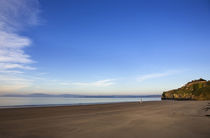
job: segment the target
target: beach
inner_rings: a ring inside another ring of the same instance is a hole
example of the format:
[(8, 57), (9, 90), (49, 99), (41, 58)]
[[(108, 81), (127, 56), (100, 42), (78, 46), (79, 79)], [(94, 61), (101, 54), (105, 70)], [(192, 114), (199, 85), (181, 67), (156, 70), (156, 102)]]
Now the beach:
[(170, 138), (210, 138), (210, 101), (152, 101), (150, 102), (145, 102), (141, 103), (136, 102), (130, 103), (120, 103), (106, 104), (88, 105), (68, 106), (46, 107), (20, 108), (0, 109), (0, 138), (22, 138), (26, 137), (35, 138), (98, 138), (143, 138), (150, 137), (155, 138), (159, 137)]

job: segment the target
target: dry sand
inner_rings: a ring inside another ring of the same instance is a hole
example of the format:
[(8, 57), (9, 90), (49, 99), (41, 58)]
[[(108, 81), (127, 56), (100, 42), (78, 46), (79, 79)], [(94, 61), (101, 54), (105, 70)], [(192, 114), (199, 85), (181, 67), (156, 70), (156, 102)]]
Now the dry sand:
[(113, 104), (95, 105), (56, 107), (42, 107), (30, 108), (8, 109), (0, 109), (0, 138), (16, 138), (20, 137), (35, 138), (55, 138), (117, 138), (145, 138), (149, 137), (159, 138), (157, 137), (166, 138), (210, 138), (210, 116), (210, 101), (160, 101), (156, 102), (145, 102), (141, 104), (137, 103), (121, 103)]

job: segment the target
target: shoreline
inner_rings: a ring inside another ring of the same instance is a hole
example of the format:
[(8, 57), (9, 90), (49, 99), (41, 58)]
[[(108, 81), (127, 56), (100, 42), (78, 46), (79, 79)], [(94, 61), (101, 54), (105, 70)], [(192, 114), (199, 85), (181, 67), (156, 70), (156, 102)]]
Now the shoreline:
[[(78, 102), (76, 102), (74, 101), (78, 99), (76, 98), (69, 98), (72, 99), (68, 101), (63, 103), (59, 101), (53, 101), (50, 97), (49, 99), (51, 100), (46, 103), (46, 102), (41, 101), (41, 104), (39, 103), (33, 102), (37, 99), (33, 97), (32, 98), (33, 103), (32, 101), (31, 104), (27, 102), (25, 104), (23, 103), (17, 102), (26, 99), (18, 99), (16, 102), (16, 103), (11, 100), (12, 101), (6, 101), (14, 104), (8, 104), (8, 105), (3, 102), (2, 103), (4, 105), (1, 105), (1, 99), (0, 100), (0, 109), (11, 108), (26, 108), (43, 107), (53, 107), (66, 106), (70, 106), (87, 105), (94, 105), (105, 104), (122, 103), (139, 102), (140, 102), (140, 99), (134, 98), (125, 98), (125, 100), (122, 98), (79, 98)], [(161, 99), (159, 98), (154, 97), (152, 98), (145, 98), (144, 97), (143, 102), (152, 101), (161, 101)], [(47, 101), (48, 99), (48, 98), (46, 99)], [(61, 100), (63, 100), (62, 97)], [(39, 99), (40, 97), (37, 98)], [(84, 101), (82, 100), (85, 99)], [(17, 98), (19, 98), (18, 96)], [(43, 98), (45, 99), (45, 97)], [(67, 99), (69, 99), (68, 97)], [(29, 100), (31, 100), (30, 98)], [(42, 98), (41, 100), (43, 100)], [(73, 103), (72, 101), (73, 99)]]
[[(107, 102), (101, 103), (89, 103), (73, 104), (54, 104), (38, 105), (16, 105), (12, 106), (14, 105), (10, 106), (0, 106), (0, 110), (3, 109), (19, 109), (24, 108), (22, 109), (27, 108), (40, 108), (44, 107), (42, 108), (49, 107), (53, 107), (51, 108), (56, 107), (66, 107), (79, 106), (98, 105), (112, 104), (123, 103), (137, 103), (139, 102), (129, 101), (131, 102), (125, 101), (127, 102), (119, 102), (105, 103)], [(152, 101), (142, 101), (145, 102), (154, 102)]]
[(210, 115), (209, 109), (210, 105), (210, 101), (167, 101), (146, 101), (141, 104), (137, 102), (121, 103), (116, 103), (85, 105), (65, 106), (53, 107), (19, 108), (0, 109), (0, 137), (8, 138), (13, 137), (28, 137), (35, 138), (40, 137), (51, 138), (55, 138), (59, 137), (64, 138), (74, 137), (81, 138), (85, 137), (90, 138), (94, 138), (103, 137), (101, 138), (118, 137), (126, 138), (129, 137), (135, 138), (144, 137), (167, 137), (176, 138), (181, 137), (202, 138), (206, 138), (210, 136)]

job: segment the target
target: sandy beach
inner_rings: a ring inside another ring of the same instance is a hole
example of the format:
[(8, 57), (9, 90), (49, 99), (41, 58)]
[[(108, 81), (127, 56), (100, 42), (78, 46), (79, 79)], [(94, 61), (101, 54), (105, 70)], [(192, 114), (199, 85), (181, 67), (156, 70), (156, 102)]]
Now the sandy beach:
[(118, 103), (114, 104), (92, 105), (73, 106), (51, 107), (22, 108), (14, 109), (0, 109), (0, 138), (6, 138), (31, 137), (38, 138), (71, 138), (82, 138), (86, 137), (91, 138), (139, 138), (153, 137), (178, 138), (210, 138), (210, 101), (158, 101), (156, 102), (145, 102), (141, 104), (137, 103)]

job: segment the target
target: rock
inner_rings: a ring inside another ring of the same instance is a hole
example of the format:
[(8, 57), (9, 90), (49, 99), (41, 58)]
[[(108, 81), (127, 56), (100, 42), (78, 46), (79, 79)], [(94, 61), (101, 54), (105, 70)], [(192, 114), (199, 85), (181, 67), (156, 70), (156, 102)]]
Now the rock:
[(163, 93), (161, 99), (164, 100), (210, 100), (210, 81), (207, 81), (201, 78), (200, 79), (189, 82), (187, 84), (180, 88), (164, 92)]

